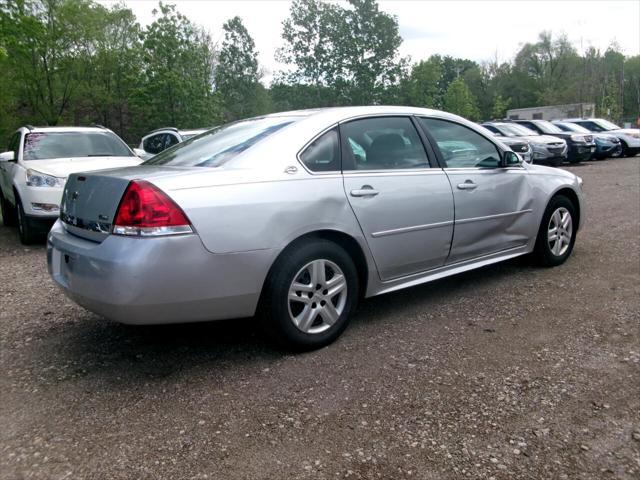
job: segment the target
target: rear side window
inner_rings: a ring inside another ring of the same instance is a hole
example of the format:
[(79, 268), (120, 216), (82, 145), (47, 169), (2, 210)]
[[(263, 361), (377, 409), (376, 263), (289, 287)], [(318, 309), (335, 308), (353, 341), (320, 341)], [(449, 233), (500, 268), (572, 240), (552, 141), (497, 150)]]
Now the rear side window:
[(429, 118), (420, 118), (419, 122), (431, 135), (434, 139), (448, 168), (497, 168), (500, 163), (500, 155), (496, 146), (491, 142), (478, 133), (466, 127), (456, 123), (444, 120)]
[(411, 120), (407, 117), (378, 117), (351, 121), (340, 126), (345, 152), (343, 170), (376, 170), (426, 168), (430, 166), (423, 144)]
[(290, 124), (296, 121), (300, 117), (261, 117), (236, 122), (216, 128), (178, 144), (174, 147), (159, 154), (144, 163), (145, 164), (160, 164), (176, 166), (186, 166), (217, 167), (227, 162), (257, 143)]
[(302, 162), (311, 172), (316, 172), (339, 171), (341, 167), (340, 164), (340, 158), (339, 137), (337, 129), (332, 129), (319, 137), (306, 147), (300, 156)]
[(28, 133), (25, 138), (23, 156), (23, 160), (33, 160), (59, 158), (95, 157), (106, 156), (134, 156), (126, 144), (110, 131), (98, 132), (74, 131), (76, 132), (40, 132)]
[(143, 141), (143, 149), (147, 152), (153, 154), (157, 154), (165, 149), (165, 134), (156, 134), (148, 137)]

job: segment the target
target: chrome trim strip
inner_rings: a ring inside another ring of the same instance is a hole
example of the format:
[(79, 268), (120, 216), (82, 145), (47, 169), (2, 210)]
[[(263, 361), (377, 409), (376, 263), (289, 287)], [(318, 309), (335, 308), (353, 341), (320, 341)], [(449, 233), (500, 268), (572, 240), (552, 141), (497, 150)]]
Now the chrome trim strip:
[(440, 222), (429, 224), (406, 227), (377, 232), (372, 233), (371, 236), (374, 238), (393, 235), (398, 234), (415, 231), (425, 230), (429, 229), (436, 228), (453, 225), (454, 221), (443, 221), (445, 222)]
[(503, 213), (480, 217), (474, 217), (465, 219), (457, 220), (455, 221), (456, 225), (459, 224), (463, 224), (494, 219), (497, 218), (502, 218), (512, 216), (521, 215), (526, 213), (530, 213), (534, 210), (530, 209), (523, 210), (512, 212)]

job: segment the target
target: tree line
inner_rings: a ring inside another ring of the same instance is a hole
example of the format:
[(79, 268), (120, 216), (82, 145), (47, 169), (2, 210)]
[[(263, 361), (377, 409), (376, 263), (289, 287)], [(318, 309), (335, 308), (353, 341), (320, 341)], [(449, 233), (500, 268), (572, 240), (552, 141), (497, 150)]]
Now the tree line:
[(513, 60), (480, 62), (436, 54), (416, 63), (398, 53), (402, 42), (396, 17), (381, 11), (375, 0), (350, 0), (340, 4), (311, 0), (294, 0), (282, 28), (282, 44), (275, 56), (287, 68), (274, 74), (270, 87), (265, 87), (255, 42), (239, 17), (231, 18), (223, 24), (223, 38), (217, 44), (205, 30), (181, 14), (175, 5), (160, 2), (149, 25), (142, 28), (132, 11), (121, 3), (110, 8), (89, 0), (0, 0), (0, 136), (4, 140), (9, 132), (21, 125), (100, 124), (111, 128), (131, 143), (152, 129), (164, 126), (191, 128), (211, 126), (241, 118), (277, 111), (328, 106), (383, 104), (400, 104), (442, 109), (476, 120), (504, 117), (508, 108), (583, 102), (595, 102), (598, 114), (616, 121), (633, 120), (640, 115), (640, 56), (625, 57), (614, 42), (605, 52), (591, 47), (581, 54), (564, 35), (541, 32), (537, 41), (523, 45)]

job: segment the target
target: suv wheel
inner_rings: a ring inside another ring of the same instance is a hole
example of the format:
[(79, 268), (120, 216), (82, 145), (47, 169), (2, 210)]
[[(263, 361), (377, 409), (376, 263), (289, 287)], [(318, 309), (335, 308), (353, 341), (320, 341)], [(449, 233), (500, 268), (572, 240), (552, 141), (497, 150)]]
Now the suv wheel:
[(330, 241), (318, 239), (309, 241), (291, 249), (282, 256), (274, 266), (265, 286), (264, 298), (265, 308), (265, 324), (269, 334), (285, 347), (297, 350), (310, 350), (322, 347), (334, 341), (346, 328), (358, 295), (358, 287), (357, 272), (353, 261), (344, 249)]
[(2, 191), (0, 191), (0, 210), (2, 217), (3, 221), (3, 225), (7, 227), (12, 227), (17, 225), (16, 211), (10, 203), (4, 197)]
[(27, 245), (33, 244), (36, 240), (37, 236), (32, 227), (29, 223), (24, 211), (21, 200), (17, 198), (17, 219), (19, 235), (20, 240), (22, 244)]
[(550, 201), (544, 213), (536, 241), (534, 251), (534, 255), (536, 259), (541, 265), (550, 267), (560, 265), (565, 262), (572, 252), (575, 241), (577, 224), (573, 221), (577, 218), (574, 205), (568, 198), (562, 195), (556, 195)]

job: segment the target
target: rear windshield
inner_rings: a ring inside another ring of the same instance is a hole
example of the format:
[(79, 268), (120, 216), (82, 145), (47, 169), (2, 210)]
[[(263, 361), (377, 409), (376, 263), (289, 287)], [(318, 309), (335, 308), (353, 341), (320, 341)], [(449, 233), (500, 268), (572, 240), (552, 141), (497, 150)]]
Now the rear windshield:
[(28, 133), (25, 138), (23, 156), (23, 160), (35, 160), (59, 158), (94, 157), (107, 156), (133, 156), (132, 152), (120, 138), (111, 132), (79, 132), (40, 132)]
[(148, 160), (143, 164), (159, 165), (215, 167), (219, 166), (240, 154), (256, 143), (297, 120), (297, 117), (264, 117), (240, 121), (215, 128), (164, 151)]

